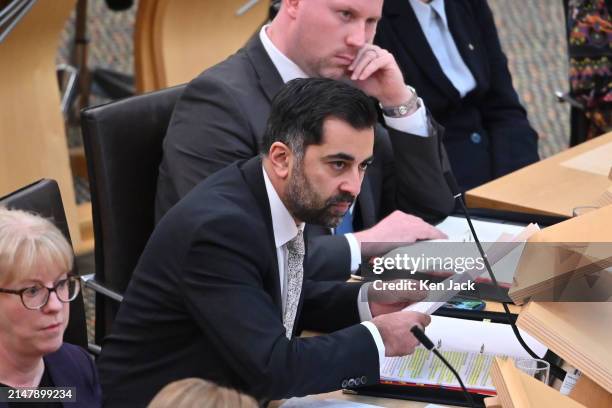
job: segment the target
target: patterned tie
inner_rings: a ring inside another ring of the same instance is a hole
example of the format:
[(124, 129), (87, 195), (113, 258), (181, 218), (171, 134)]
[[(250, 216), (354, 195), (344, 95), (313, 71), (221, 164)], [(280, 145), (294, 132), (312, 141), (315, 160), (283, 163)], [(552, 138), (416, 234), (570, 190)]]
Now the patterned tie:
[(297, 236), (287, 243), (288, 257), (287, 280), (287, 291), (285, 311), (283, 317), (283, 324), (286, 329), (286, 335), (288, 339), (291, 339), (298, 306), (303, 282), (303, 265), (305, 250), (304, 244), (303, 231), (299, 230)]

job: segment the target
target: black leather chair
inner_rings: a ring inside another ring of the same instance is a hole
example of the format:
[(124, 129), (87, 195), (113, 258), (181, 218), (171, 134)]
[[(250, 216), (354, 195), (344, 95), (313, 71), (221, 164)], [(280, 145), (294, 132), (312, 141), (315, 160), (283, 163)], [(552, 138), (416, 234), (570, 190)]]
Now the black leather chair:
[(146, 243), (154, 227), (154, 208), (158, 169), (162, 156), (162, 144), (175, 103), (184, 89), (183, 85), (117, 101), (83, 110), (81, 114), (81, 123), (90, 184), (95, 242), (95, 278), (87, 284), (103, 296), (96, 296), (96, 343), (100, 344), (105, 335), (109, 332), (120, 301)]
[[(0, 198), (0, 205), (4, 206), (10, 209), (19, 209), (38, 214), (51, 220), (60, 230), (72, 245), (66, 217), (59, 187), (55, 180), (43, 179), (38, 181)], [(70, 303), (70, 320), (64, 335), (64, 341), (70, 343), (78, 345), (86, 349), (88, 348), (87, 332), (83, 296), (82, 290), (76, 299)], [(72, 272), (78, 275), (78, 271), (76, 261)]]

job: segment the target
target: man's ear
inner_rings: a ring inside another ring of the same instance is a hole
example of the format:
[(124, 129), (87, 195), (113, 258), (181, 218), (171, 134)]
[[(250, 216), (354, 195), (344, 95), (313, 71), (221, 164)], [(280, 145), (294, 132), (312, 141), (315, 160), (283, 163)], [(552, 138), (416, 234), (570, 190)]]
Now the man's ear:
[(282, 7), (284, 8), (288, 15), (295, 19), (297, 15), (298, 10), (300, 6), (301, 0), (282, 0)]
[(289, 147), (283, 143), (277, 141), (272, 144), (269, 150), (268, 154), (268, 158), (271, 164), (272, 170), (280, 179), (286, 179), (289, 175), (290, 169), (292, 168), (295, 157), (293, 153)]

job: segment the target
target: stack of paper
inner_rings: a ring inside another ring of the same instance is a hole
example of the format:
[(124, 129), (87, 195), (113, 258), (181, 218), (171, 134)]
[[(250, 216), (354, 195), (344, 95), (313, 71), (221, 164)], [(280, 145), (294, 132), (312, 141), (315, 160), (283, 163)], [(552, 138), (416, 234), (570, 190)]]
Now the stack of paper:
[[(495, 357), (526, 358), (530, 357), (515, 338), (509, 325), (436, 316), (432, 316), (431, 324), (426, 328), (426, 334), (436, 345), (439, 351), (459, 373), (467, 388), (474, 392), (493, 393), (495, 389), (490, 379), (490, 370)], [(460, 388), (459, 383), (453, 375), (434, 354), (420, 345), (412, 355), (401, 357), (386, 357), (381, 364), (381, 381), (404, 384), (431, 385), (453, 388)], [(546, 347), (523, 331), (522, 336), (530, 347), (541, 357), (546, 353)]]
[[(498, 241), (502, 235), (509, 235), (513, 236), (519, 234), (524, 228), (524, 226), (515, 225), (502, 221), (493, 221), (473, 220), (472, 222), (480, 241), (485, 243)], [(449, 237), (446, 241), (451, 242), (475, 242), (466, 219), (464, 217), (450, 216), (435, 226)]]

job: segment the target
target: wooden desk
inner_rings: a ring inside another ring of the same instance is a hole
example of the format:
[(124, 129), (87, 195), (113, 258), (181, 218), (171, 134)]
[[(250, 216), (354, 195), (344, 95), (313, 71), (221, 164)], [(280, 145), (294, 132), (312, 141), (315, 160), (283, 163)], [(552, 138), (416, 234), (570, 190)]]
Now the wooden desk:
[[(603, 175), (574, 169), (561, 164), (578, 156), (601, 147), (612, 142), (612, 132), (604, 135), (553, 156), (471, 190), (466, 193), (466, 199), (469, 207), (484, 208), (562, 216), (572, 216), (572, 209), (576, 207), (593, 205), (605, 192), (612, 184), (607, 175)], [(612, 165), (612, 157), (603, 159), (609, 163), (601, 163), (609, 170)]]

